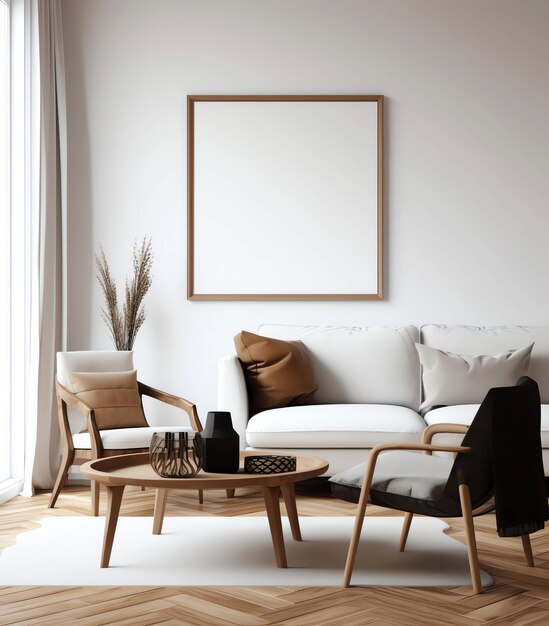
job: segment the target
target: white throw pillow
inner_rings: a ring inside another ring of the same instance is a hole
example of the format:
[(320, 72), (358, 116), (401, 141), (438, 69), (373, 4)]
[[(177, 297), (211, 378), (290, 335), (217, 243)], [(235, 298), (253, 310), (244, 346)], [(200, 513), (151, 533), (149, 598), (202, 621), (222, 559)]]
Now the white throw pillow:
[(505, 351), (495, 356), (480, 355), (476, 356), (465, 356), (454, 354), (416, 343), (422, 367), (422, 377), (424, 397), (420, 410), (425, 411), (437, 406), (481, 403), (490, 388), (515, 385), (520, 377), (528, 374), (530, 369), (530, 359), (533, 343), (521, 349)]

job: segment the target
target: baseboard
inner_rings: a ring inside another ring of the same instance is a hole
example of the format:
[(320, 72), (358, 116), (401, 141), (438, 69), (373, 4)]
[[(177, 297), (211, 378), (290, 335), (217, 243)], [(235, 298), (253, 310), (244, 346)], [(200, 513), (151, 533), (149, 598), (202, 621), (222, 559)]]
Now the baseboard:
[(0, 504), (1, 504), (17, 496), (21, 493), (23, 486), (23, 479), (9, 479), (0, 483)]

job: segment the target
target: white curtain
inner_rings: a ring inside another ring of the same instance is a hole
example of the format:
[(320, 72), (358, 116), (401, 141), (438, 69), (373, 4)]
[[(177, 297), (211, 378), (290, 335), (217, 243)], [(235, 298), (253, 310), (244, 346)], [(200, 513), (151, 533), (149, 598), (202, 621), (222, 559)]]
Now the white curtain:
[(62, 24), (60, 0), (37, 0), (30, 6), (32, 20), (36, 22), (35, 35), (38, 48), (39, 94), (39, 166), (37, 170), (39, 180), (35, 181), (39, 191), (32, 222), (33, 226), (32, 248), (33, 270), (30, 279), (30, 338), (27, 368), (28, 375), (26, 429), (25, 480), (23, 495), (32, 495), (34, 488), (49, 488), (53, 486), (60, 462), (60, 438), (57, 420), (54, 381), (56, 351), (65, 349), (66, 337), (66, 235), (67, 213), (67, 152), (65, 78)]

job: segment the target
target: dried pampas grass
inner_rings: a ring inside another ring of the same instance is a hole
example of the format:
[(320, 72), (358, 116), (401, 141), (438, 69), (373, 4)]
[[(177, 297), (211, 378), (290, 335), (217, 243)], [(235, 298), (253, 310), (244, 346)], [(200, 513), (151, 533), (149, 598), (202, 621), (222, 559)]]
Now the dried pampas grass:
[(108, 263), (103, 248), (100, 246), (100, 254), (95, 256), (95, 260), (97, 271), (97, 278), (105, 298), (105, 307), (101, 309), (101, 315), (110, 331), (113, 342), (117, 350), (132, 350), (138, 332), (146, 318), (146, 313), (142, 303), (152, 284), (152, 274), (153, 254), (150, 238), (145, 237), (139, 247), (136, 241), (134, 246), (133, 257), (133, 277), (129, 285), (127, 278), (125, 285), (125, 297), (121, 311), (118, 304), (117, 286), (112, 277)]

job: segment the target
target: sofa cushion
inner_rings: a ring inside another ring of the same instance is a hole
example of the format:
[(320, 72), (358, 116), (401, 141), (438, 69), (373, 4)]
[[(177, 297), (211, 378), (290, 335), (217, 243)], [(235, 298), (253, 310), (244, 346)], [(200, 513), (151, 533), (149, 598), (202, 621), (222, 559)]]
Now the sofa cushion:
[(247, 445), (257, 448), (369, 448), (381, 442), (418, 442), (426, 425), (424, 421), (417, 413), (406, 407), (399, 406), (368, 404), (331, 404), (281, 408), (260, 413), (250, 418), (246, 432)]
[(250, 414), (252, 415), (261, 411), (299, 404), (311, 404), (313, 395), (317, 388), (310, 356), (307, 349), (301, 341), (285, 341), (257, 335), (243, 330), (234, 339), (237, 355), (242, 364), (250, 399)]
[(436, 406), (441, 406), (480, 402), (492, 387), (513, 386), (520, 377), (528, 374), (530, 369), (530, 355), (534, 344), (515, 350), (509, 350), (494, 356), (463, 356), (416, 343), (422, 367), (422, 377), (424, 397), (420, 410), (428, 410)]
[[(149, 427), (137, 428), (109, 429), (100, 431), (101, 440), (105, 449), (127, 449), (148, 448), (154, 432), (188, 432), (190, 437), (194, 437), (194, 432), (191, 428), (180, 426), (174, 426), (172, 427)], [(75, 448), (82, 449), (91, 449), (90, 436), (88, 432), (73, 434), (73, 441)]]
[[(480, 404), (464, 404), (444, 407), (432, 410), (426, 413), (424, 417), (425, 421), (429, 426), (433, 424), (448, 423), (470, 425), (478, 410)], [(549, 405), (541, 404), (541, 440), (543, 448), (549, 448)], [(456, 436), (451, 437), (445, 436), (447, 441), (450, 441), (452, 445), (456, 443)], [(437, 443), (442, 443), (442, 439), (437, 439)]]
[[(94, 410), (96, 423), (99, 430), (117, 428), (148, 427), (142, 408), (141, 399), (138, 388), (136, 370), (126, 372), (69, 372), (68, 376), (73, 391), (77, 397)], [(84, 429), (88, 428), (86, 423)]]
[(549, 404), (549, 326), (509, 326), (487, 327), (465, 326), (449, 326), (430, 324), (421, 328), (421, 342), (426, 345), (446, 351), (459, 354), (474, 355), (482, 354), (493, 356), (510, 349), (516, 349), (534, 343), (531, 358), (530, 376), (538, 383), (542, 403)]
[(315, 395), (315, 402), (322, 404), (338, 404), (342, 403), (399, 405), (417, 411), (420, 401), (420, 372), (419, 359), (414, 345), (419, 339), (419, 330), (412, 326), (396, 328), (388, 327), (338, 327), (275, 325), (263, 325), (258, 329), (261, 334), (285, 340), (301, 340), (308, 349), (313, 363), (318, 389)]

